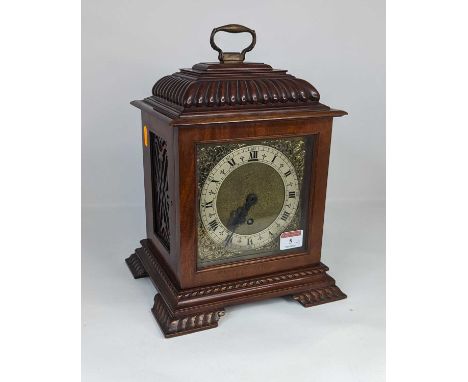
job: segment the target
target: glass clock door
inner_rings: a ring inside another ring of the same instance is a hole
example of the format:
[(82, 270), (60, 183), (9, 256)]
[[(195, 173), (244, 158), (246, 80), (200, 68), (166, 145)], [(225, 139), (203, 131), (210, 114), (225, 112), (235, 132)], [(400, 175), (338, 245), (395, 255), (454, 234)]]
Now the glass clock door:
[(309, 176), (312, 167), (310, 163), (312, 141), (311, 137), (295, 137), (289, 138), (247, 141), (233, 143), (197, 144), (197, 182), (198, 192), (197, 235), (198, 239), (197, 262), (199, 268), (253, 258), (284, 254), (304, 249), (305, 243)]

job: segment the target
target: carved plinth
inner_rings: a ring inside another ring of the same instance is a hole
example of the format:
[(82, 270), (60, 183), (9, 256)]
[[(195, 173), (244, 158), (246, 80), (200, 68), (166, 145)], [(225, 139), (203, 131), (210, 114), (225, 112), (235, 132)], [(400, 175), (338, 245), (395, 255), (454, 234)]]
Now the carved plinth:
[(144, 268), (140, 260), (136, 254), (135, 253), (128, 257), (125, 261), (131, 272), (134, 278), (137, 279), (145, 277), (148, 277), (148, 274)]
[(159, 292), (155, 297), (152, 312), (165, 336), (172, 337), (217, 327), (219, 318), (223, 315), (225, 307), (233, 305), (275, 297), (286, 296), (291, 296), (305, 307), (326, 303), (342, 299), (346, 297), (335, 284), (335, 280), (326, 273), (328, 267), (321, 263), (298, 269), (259, 276), (240, 279), (232, 281), (186, 289), (180, 288), (173, 280), (166, 271), (159, 254), (150, 248), (147, 240), (142, 240), (142, 247), (137, 249), (135, 254), (131, 256), (126, 261), (135, 278), (149, 276)]
[(224, 310), (215, 310), (177, 317), (170, 310), (160, 295), (156, 294), (154, 301), (154, 305), (151, 310), (166, 338), (182, 335), (217, 327), (219, 318), (224, 315)]

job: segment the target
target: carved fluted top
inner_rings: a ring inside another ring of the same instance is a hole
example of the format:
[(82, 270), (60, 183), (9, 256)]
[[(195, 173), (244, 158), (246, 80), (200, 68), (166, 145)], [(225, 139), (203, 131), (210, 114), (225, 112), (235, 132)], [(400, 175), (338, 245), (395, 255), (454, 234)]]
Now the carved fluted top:
[(180, 72), (161, 78), (152, 88), (153, 99), (158, 99), (183, 108), (211, 108), (232, 106), (236, 108), (262, 106), (293, 106), (299, 104), (318, 104), (320, 96), (317, 90), (308, 82), (288, 74), (283, 70), (274, 70), (269, 65), (258, 64), (224, 65), (220, 64), (199, 64), (190, 69), (184, 69)]

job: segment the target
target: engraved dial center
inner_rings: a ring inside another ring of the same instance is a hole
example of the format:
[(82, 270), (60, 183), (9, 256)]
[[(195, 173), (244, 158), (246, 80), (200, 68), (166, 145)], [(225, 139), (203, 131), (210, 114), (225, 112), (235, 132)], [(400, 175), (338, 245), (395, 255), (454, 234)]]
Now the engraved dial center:
[(243, 235), (256, 233), (261, 231), (268, 227), (276, 218), (282, 209), (284, 200), (284, 184), (282, 178), (275, 169), (263, 163), (249, 163), (236, 169), (229, 174), (220, 186), (217, 196), (217, 212), (220, 220), (229, 230), (229, 222), (232, 214), (238, 207), (243, 205), (246, 200), (246, 195), (255, 195), (257, 202), (250, 204), (246, 216), (246, 221), (249, 219), (251, 224), (243, 224), (238, 226), (235, 232)]

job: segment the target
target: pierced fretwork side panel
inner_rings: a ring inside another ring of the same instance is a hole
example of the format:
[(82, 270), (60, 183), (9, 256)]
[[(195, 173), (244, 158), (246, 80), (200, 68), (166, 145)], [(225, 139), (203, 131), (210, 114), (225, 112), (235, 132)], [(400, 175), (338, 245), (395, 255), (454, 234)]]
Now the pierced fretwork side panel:
[(170, 250), (170, 227), (169, 223), (170, 206), (168, 174), (168, 161), (167, 142), (163, 139), (151, 132), (151, 153), (152, 181), (153, 203), (153, 222), (155, 234), (168, 251)]

